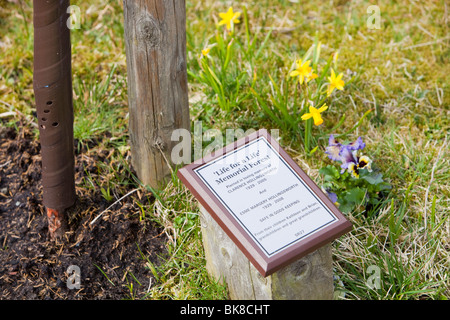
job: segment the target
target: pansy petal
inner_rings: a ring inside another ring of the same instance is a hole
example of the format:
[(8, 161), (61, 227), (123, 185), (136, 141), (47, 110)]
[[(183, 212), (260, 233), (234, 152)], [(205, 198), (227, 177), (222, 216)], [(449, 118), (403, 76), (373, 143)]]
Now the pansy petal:
[(335, 146), (330, 146), (326, 147), (326, 151), (325, 152), (331, 160), (335, 161), (339, 161), (341, 160), (340, 151), (340, 146), (334, 145)]
[(355, 178), (359, 178), (359, 174), (358, 167), (355, 163), (351, 163), (350, 165), (349, 163), (348, 170)]
[(372, 161), (369, 157), (365, 156), (361, 156), (358, 160), (358, 167), (362, 169), (366, 169), (370, 172), (372, 171), (371, 166)]
[(356, 164), (356, 160), (353, 154), (350, 149), (346, 146), (343, 146), (340, 151), (340, 155), (342, 163), (341, 167), (343, 168), (347, 168), (350, 163), (352, 163)]
[(330, 146), (336, 146), (336, 145), (340, 147), (342, 145), (335, 139), (333, 134), (331, 134), (329, 138), (329, 142), (328, 142)]
[(363, 142), (361, 137), (358, 137), (355, 141), (347, 145), (347, 147), (351, 150), (362, 150), (366, 146), (364, 142)]
[(335, 136), (331, 134), (329, 138), (329, 146), (327, 147), (325, 152), (331, 160), (336, 161), (340, 161), (341, 159), (340, 153), (342, 145), (333, 137)]
[(329, 199), (334, 203), (336, 203), (338, 199), (336, 193), (331, 192), (327, 191), (326, 192), (326, 193)]

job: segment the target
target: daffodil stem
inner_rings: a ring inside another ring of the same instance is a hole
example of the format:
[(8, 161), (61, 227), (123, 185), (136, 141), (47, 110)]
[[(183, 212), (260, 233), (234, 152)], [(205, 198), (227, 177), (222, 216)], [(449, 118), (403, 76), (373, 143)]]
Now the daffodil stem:
[(246, 32), (247, 48), (249, 48), (251, 43), (250, 36), (250, 32), (248, 20), (247, 8), (244, 4), (243, 9), (243, 13), (245, 29)]
[(321, 139), (323, 136), (327, 136), (333, 132), (337, 129), (344, 123), (345, 119), (345, 114), (343, 114), (340, 120), (337, 125), (336, 125), (330, 130), (326, 133), (325, 134), (321, 134), (320, 137)]
[(345, 136), (351, 133), (352, 132), (361, 125), (363, 121), (373, 110), (374, 109), (369, 109), (369, 110), (364, 113), (364, 114), (355, 126), (350, 129), (344, 133), (342, 134), (336, 135), (336, 137), (340, 137)]
[(312, 123), (312, 119), (308, 119), (305, 124), (305, 149), (306, 153), (309, 153), (310, 149), (310, 141), (311, 131)]

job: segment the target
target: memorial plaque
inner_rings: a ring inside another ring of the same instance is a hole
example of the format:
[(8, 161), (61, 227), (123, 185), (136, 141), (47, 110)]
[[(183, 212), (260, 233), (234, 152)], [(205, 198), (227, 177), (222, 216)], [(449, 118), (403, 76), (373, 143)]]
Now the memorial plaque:
[(179, 170), (177, 175), (263, 276), (267, 276), (290, 263), (302, 257), (351, 230), (351, 224), (320, 189), (301, 169), (266, 131), (262, 129), (223, 148)]

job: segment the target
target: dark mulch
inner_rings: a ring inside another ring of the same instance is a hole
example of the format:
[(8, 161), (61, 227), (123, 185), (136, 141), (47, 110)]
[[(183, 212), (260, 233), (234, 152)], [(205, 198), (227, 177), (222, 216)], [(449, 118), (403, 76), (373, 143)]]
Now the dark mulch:
[[(23, 128), (18, 132), (14, 129), (5, 127), (0, 122), (0, 299), (110, 299), (143, 298), (151, 285), (156, 283), (143, 255), (154, 264), (158, 265), (165, 254), (165, 244), (167, 240), (162, 229), (152, 222), (147, 220), (139, 221), (139, 207), (133, 202), (137, 199), (144, 203), (151, 200), (151, 195), (137, 192), (116, 204), (91, 226), (90, 223), (95, 217), (112, 204), (114, 200), (107, 202), (98, 189), (92, 190), (77, 188), (77, 202), (68, 214), (68, 230), (61, 241), (53, 241), (49, 239), (46, 217), (41, 203), (42, 195), (40, 168), (41, 162), (39, 143), (28, 129)], [(79, 184), (85, 174), (90, 170), (94, 175), (97, 170), (96, 162), (101, 161), (108, 163), (108, 150), (99, 149), (86, 155), (82, 152), (76, 153), (76, 180)], [(74, 272), (67, 269), (71, 266), (78, 266), (80, 271), (80, 288), (73, 288), (76, 278)]]

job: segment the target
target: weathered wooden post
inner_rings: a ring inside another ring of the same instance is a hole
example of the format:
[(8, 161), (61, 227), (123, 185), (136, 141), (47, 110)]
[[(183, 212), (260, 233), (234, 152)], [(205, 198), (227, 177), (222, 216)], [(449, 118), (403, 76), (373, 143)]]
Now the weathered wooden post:
[(202, 238), (206, 260), (206, 266), (208, 273), (218, 281), (225, 282), (231, 299), (236, 300), (332, 300), (334, 291), (331, 245), (328, 244), (266, 277), (262, 276), (249, 260), (222, 229), (205, 208), (200, 205)]
[(190, 125), (189, 115), (186, 59), (186, 12), (184, 0), (146, 0), (142, 1), (124, 0), (124, 13), (128, 82), (129, 126), (131, 141), (132, 164), (139, 178), (143, 183), (152, 187), (160, 187), (161, 183), (171, 173), (169, 165), (172, 147), (178, 142), (171, 141), (172, 132), (176, 129), (189, 129)]

